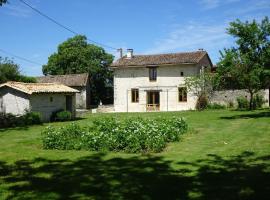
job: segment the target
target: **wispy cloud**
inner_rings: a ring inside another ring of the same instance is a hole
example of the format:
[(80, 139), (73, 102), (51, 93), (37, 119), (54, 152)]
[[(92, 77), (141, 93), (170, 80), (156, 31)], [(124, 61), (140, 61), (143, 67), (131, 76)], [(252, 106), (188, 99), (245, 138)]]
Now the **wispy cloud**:
[(226, 25), (213, 25), (193, 23), (191, 22), (184, 26), (182, 25), (175, 26), (172, 30), (168, 32), (167, 36), (156, 41), (153, 48), (150, 49), (143, 53), (160, 53), (176, 51), (183, 51), (196, 50), (200, 48), (203, 48), (207, 50), (210, 50), (218, 48), (221, 49), (229, 43), (229, 37), (226, 33)]
[(200, 0), (200, 4), (204, 7), (203, 8), (207, 10), (216, 8), (224, 5), (229, 4), (240, 1), (241, 0)]
[[(249, 1), (246, 1), (241, 8), (236, 9), (234, 8), (227, 10), (227, 14), (234, 15), (244, 15), (250, 13), (257, 12), (263, 10), (269, 10), (270, 8), (270, 1), (268, 0), (253, 0)], [(255, 14), (259, 14), (261, 13), (257, 13)]]
[[(29, 8), (22, 4), (23, 3), (12, 1), (8, 1), (10, 2), (6, 4), (0, 9), (3, 11), (2, 13), (13, 16), (18, 17), (26, 18), (32, 15), (33, 13), (33, 11)], [(28, 2), (34, 7), (36, 7), (37, 4), (40, 3), (40, 0), (33, 0)]]
[(8, 4), (3, 7), (3, 13), (13, 16), (18, 17), (28, 17), (31, 15), (32, 11), (22, 5), (18, 4), (14, 5), (12, 4)]

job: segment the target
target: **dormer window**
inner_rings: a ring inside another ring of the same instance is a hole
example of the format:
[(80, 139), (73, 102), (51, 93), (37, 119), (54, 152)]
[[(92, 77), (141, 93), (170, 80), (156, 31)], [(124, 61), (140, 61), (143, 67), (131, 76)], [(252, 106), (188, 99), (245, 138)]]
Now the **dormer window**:
[(149, 70), (149, 80), (152, 81), (156, 81), (157, 79), (157, 67), (150, 67)]

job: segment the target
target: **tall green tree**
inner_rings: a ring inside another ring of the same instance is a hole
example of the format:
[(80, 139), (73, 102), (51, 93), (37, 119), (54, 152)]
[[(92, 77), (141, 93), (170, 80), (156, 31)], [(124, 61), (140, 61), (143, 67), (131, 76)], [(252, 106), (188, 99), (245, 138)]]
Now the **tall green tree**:
[(7, 0), (0, 0), (0, 6), (1, 6), (6, 3), (7, 3)]
[(36, 82), (36, 79), (32, 77), (25, 76), (21, 74), (19, 69), (19, 65), (15, 63), (7, 58), (1, 58), (0, 56), (0, 84), (9, 81), (13, 81), (30, 82)]
[(107, 85), (112, 85), (113, 78), (112, 73), (109, 69), (109, 67), (113, 60), (113, 55), (106, 53), (104, 49), (95, 45), (87, 43), (87, 38), (81, 35), (77, 35), (67, 40), (59, 45), (56, 53), (52, 54), (48, 59), (48, 63), (43, 66), (43, 71), (44, 75), (62, 75), (66, 74), (89, 73), (90, 77), (91, 85), (91, 98), (92, 104), (98, 104), (99, 100), (104, 101), (106, 100), (107, 89)]
[(251, 22), (242, 22), (238, 20), (231, 22), (229, 27), (227, 30), (228, 34), (229, 34), (235, 38), (236, 42), (235, 46), (231, 48), (223, 50), (225, 51), (221, 52), (221, 58), (217, 68), (217, 76), (220, 87), (223, 88), (228, 86), (228, 82), (232, 82), (234, 83), (229, 85), (242, 89), (246, 89), (250, 96), (249, 103), (250, 101), (249, 108), (252, 109), (253, 107), (253, 99), (255, 94), (260, 90), (264, 88), (269, 87), (269, 83), (270, 57), (270, 25), (268, 17), (265, 17), (261, 22), (257, 22), (254, 20)]

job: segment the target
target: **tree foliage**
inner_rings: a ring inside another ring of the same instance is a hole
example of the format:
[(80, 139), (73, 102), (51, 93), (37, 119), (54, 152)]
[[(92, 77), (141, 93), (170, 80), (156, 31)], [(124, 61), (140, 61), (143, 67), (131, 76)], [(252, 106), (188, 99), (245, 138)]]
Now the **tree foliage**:
[(0, 0), (0, 6), (1, 6), (6, 3), (7, 3), (7, 0)]
[(231, 22), (229, 28), (227, 29), (228, 33), (236, 39), (236, 43), (234, 47), (228, 49), (224, 49), (221, 53), (221, 58), (217, 68), (217, 75), (220, 88), (228, 87), (228, 82), (232, 82), (235, 84), (229, 84), (241, 89), (244, 88), (249, 92), (250, 96), (250, 103), (249, 108), (252, 109), (253, 105), (253, 97), (259, 90), (264, 88), (269, 87), (270, 53), (270, 25), (268, 17), (266, 17), (259, 23), (254, 20), (251, 22), (242, 22), (239, 20), (234, 21), (236, 22)]
[(19, 65), (13, 62), (13, 61), (6, 58), (1, 58), (0, 56), (0, 83), (3, 83), (9, 81), (13, 81), (30, 82), (36, 82), (36, 80), (35, 78), (22, 75), (19, 70)]
[(192, 92), (197, 98), (196, 108), (199, 110), (202, 110), (206, 108), (207, 104), (211, 99), (211, 98), (213, 95), (216, 83), (215, 80), (214, 74), (211, 73), (209, 69), (205, 68), (199, 75), (185, 78), (185, 86), (187, 87), (188, 91)]
[(107, 92), (106, 91), (107, 85), (112, 85), (112, 73), (109, 69), (109, 65), (113, 62), (113, 55), (106, 53), (104, 49), (95, 45), (87, 43), (87, 38), (81, 35), (77, 35), (76, 37), (70, 38), (58, 46), (57, 52), (52, 54), (48, 59), (48, 63), (43, 66), (43, 73), (46, 75), (60, 75), (67, 74), (88, 73), (90, 74), (91, 84), (91, 104), (98, 103), (100, 99), (101, 101), (105, 101)]

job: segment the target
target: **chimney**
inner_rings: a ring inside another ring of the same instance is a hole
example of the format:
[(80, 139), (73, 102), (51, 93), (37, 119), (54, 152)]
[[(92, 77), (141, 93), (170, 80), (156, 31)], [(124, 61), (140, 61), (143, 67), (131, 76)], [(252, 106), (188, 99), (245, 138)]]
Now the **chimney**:
[(133, 49), (127, 49), (127, 58), (130, 59), (133, 57)]
[(120, 53), (120, 58), (124, 57), (123, 56), (123, 50), (124, 49), (120, 48), (116, 50)]

